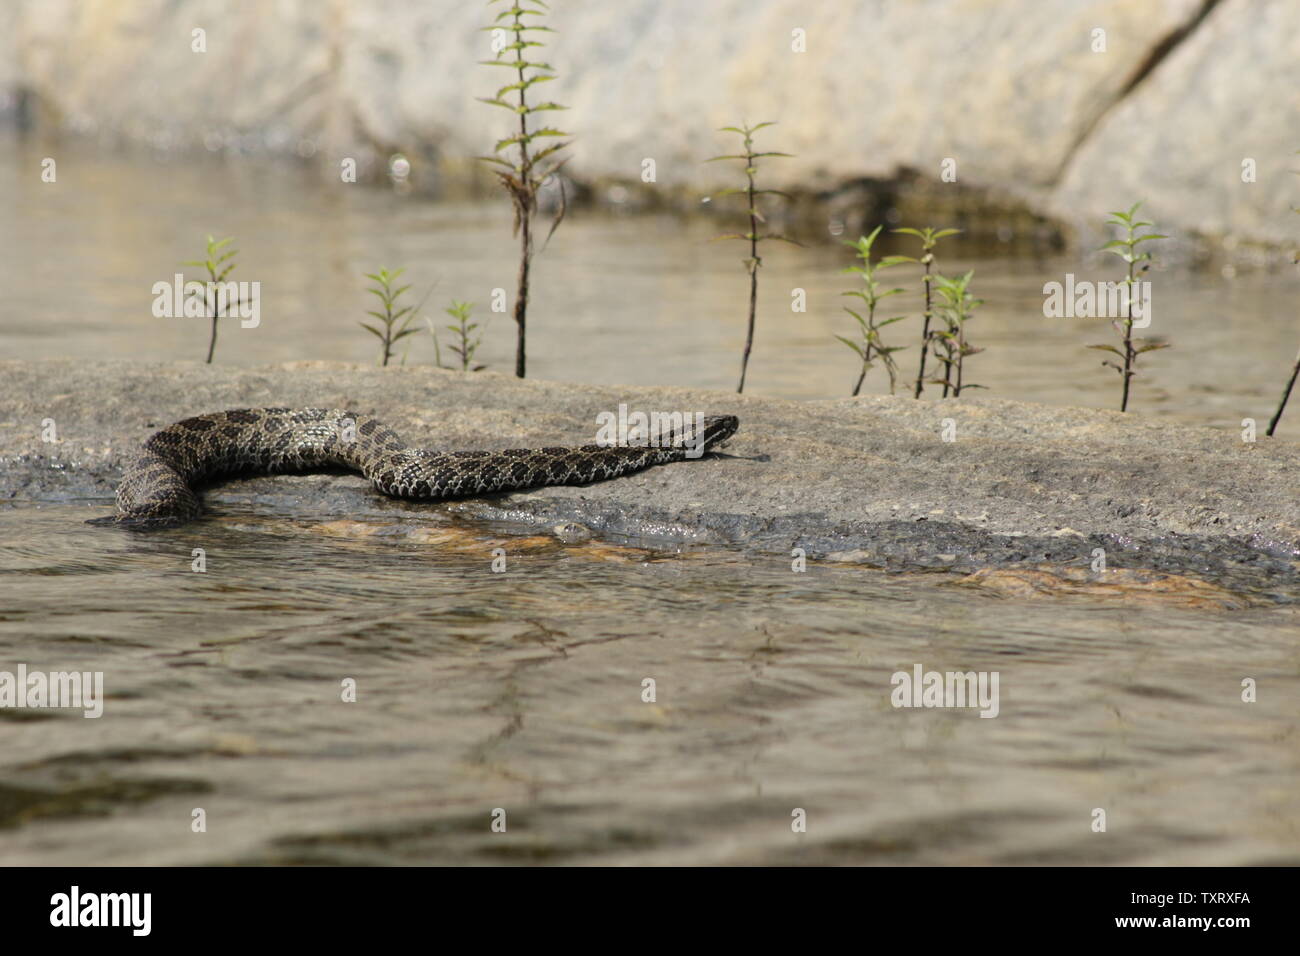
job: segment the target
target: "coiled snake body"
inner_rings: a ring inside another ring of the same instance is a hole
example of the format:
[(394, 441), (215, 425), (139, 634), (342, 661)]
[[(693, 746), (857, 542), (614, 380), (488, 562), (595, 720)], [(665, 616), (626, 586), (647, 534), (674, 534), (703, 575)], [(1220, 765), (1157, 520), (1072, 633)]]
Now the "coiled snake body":
[[(701, 441), (691, 426), (658, 438), (657, 444), (633, 447), (595, 445), (497, 451), (438, 452), (408, 447), (391, 429), (372, 417), (335, 409), (262, 408), (229, 410), (185, 419), (158, 431), (145, 442), (142, 453), (127, 465), (117, 492), (117, 516), (97, 522), (116, 522), (148, 526), (180, 523), (200, 516), (203, 508), (195, 486), (220, 478), (241, 475), (300, 473), (341, 468), (361, 472), (382, 494), (399, 498), (434, 500), (530, 489), (551, 485), (578, 485), (611, 479), (658, 464), (686, 460)], [(703, 419), (703, 451), (730, 437), (739, 426), (734, 416), (714, 416)]]

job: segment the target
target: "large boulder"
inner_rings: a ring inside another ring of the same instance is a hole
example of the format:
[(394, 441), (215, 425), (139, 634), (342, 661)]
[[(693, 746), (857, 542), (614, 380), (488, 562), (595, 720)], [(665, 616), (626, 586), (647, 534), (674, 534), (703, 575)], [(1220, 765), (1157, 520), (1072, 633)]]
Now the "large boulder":
[[(1281, 0), (1020, 0), (934, 0), (925, 4), (859, 0), (810, 5), (800, 0), (624, 0), (620, 3), (563, 1), (554, 4), (544, 56), (561, 74), (546, 94), (572, 108), (553, 117), (576, 136), (569, 172), (581, 181), (639, 180), (645, 159), (654, 159), (658, 186), (706, 190), (729, 172), (701, 161), (734, 145), (716, 128), (739, 121), (776, 120), (759, 145), (797, 154), (766, 166), (766, 184), (808, 192), (911, 170), (938, 181), (944, 160), (954, 160), (958, 184), (987, 187), (1062, 219), (1089, 222), (1145, 196), (1150, 214), (1169, 228), (1283, 241), (1294, 233), (1292, 157), (1300, 67), (1300, 5)], [(289, 0), (263, 4), (229, 4), (214, 0), (145, 0), (115, 4), (14, 0), (3, 12), (16, 53), (0, 45), (0, 86), (30, 88), (49, 115), (77, 130), (126, 136), (159, 146), (297, 152), (331, 165), (350, 154), (365, 164), (399, 148), (411, 155), (426, 183), (466, 168), (504, 130), (507, 114), (477, 102), (510, 74), (477, 65), (490, 55), (491, 34), (481, 30), (499, 8), (462, 0), (350, 3)], [(1258, 182), (1242, 183), (1242, 159), (1256, 160)], [(194, 51), (194, 30), (204, 30), (205, 52)]]

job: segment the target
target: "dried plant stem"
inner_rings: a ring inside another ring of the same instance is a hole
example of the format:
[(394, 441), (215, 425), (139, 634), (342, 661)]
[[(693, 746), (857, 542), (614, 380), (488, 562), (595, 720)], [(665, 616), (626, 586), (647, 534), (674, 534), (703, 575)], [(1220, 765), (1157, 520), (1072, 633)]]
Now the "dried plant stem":
[(1300, 377), (1300, 352), (1298, 352), (1290, 377), (1285, 388), (1277, 409), (1270, 421), (1266, 433), (1269, 437), (1273, 436), (1278, 423), (1283, 413), (1298, 377)]

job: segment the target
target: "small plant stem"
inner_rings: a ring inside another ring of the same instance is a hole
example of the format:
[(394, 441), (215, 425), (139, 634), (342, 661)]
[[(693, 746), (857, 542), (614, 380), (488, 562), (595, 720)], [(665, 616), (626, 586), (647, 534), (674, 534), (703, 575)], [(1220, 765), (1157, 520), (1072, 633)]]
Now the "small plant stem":
[[(1133, 374), (1131, 370), (1135, 353), (1132, 344), (1132, 332), (1133, 322), (1131, 312), (1131, 306), (1134, 284), (1134, 261), (1129, 261), (1128, 266), (1128, 283), (1126, 289), (1125, 305), (1124, 364), (1121, 412), (1126, 412), (1129, 398), (1131, 378)], [(1133, 251), (1130, 247), (1130, 260)]]
[(1285, 388), (1277, 409), (1270, 421), (1266, 432), (1267, 436), (1272, 437), (1286, 406), (1294, 386), (1300, 374), (1300, 353), (1298, 351), (1291, 375)]
[[(532, 210), (526, 204), (519, 210), (520, 226), (520, 264), (514, 313), (517, 330), (516, 376), (524, 379), (526, 372), (526, 315), (528, 302), (529, 276), (532, 251), (531, 218)], [(531, 176), (531, 162), (528, 150), (527, 107), (523, 51), (516, 48), (517, 75), (521, 86), (518, 92), (519, 101), (520, 163), (520, 177), (526, 184)], [(517, 26), (521, 21), (521, 15), (517, 12), (514, 18)]]
[(959, 326), (957, 344), (956, 381), (954, 386), (953, 397), (960, 397), (960, 393), (962, 388), (963, 364), (965, 347), (964, 330)]
[(930, 344), (930, 325), (932, 317), (931, 284), (931, 270), (933, 259), (927, 253), (925, 261), (925, 275), (924, 279), (925, 293), (925, 306), (919, 370), (915, 388), (914, 399), (922, 396), (927, 354)]
[(516, 376), (522, 379), (526, 376), (526, 329), (531, 257), (531, 223), (529, 214), (525, 212), (521, 217), (520, 234), (520, 264), (518, 273), (516, 298), (514, 306), (514, 318), (517, 328), (517, 342), (515, 372)]
[(743, 393), (748, 361), (751, 352), (754, 334), (756, 315), (758, 255), (758, 223), (756, 215), (752, 146), (747, 144), (746, 148), (747, 158), (747, 195), (749, 206), (751, 256), (749, 265), (751, 281), (747, 336), (743, 353), (741, 374), (737, 392)]
[(852, 396), (856, 397), (860, 394), (860, 390), (864, 382), (866, 374), (868, 370), (868, 363), (866, 359), (864, 360), (861, 372), (852, 392)]
[(214, 311), (211, 320), (211, 333), (209, 347), (206, 360), (206, 364), (212, 363), (217, 335), (217, 312), (214, 304)]

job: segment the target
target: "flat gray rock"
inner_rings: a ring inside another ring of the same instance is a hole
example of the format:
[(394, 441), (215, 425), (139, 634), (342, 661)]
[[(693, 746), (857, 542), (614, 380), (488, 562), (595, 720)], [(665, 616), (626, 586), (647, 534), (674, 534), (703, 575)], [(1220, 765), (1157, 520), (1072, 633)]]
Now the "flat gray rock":
[[(0, 502), (89, 500), (86, 517), (108, 513), (122, 463), (152, 431), (186, 416), (225, 408), (269, 405), (344, 407), (385, 420), (412, 445), (459, 450), (588, 443), (596, 438), (598, 413), (618, 410), (736, 413), (742, 426), (720, 456), (664, 466), (607, 483), (432, 504), (389, 501), (354, 476), (281, 476), (229, 483), (205, 493), (212, 510), (257, 508), (304, 518), (381, 515), (401, 520), (455, 516), (517, 523), (547, 529), (574, 523), (566, 532), (671, 544), (722, 544), (784, 555), (802, 547), (809, 557), (891, 568), (974, 571), (993, 566), (1053, 565), (1085, 570), (1101, 547), (1109, 566), (1198, 574), (1291, 598), (1300, 594), (1296, 581), (1300, 536), (1296, 443), (1279, 438), (1245, 442), (1240, 432), (1145, 421), (1140, 415), (980, 398), (929, 401), (878, 397), (800, 403), (685, 389), (592, 386), (516, 379), (492, 372), (465, 375), (424, 367), (389, 369), (312, 361), (260, 368), (54, 360), (0, 363)], [(42, 440), (52, 421), (57, 440)]]

